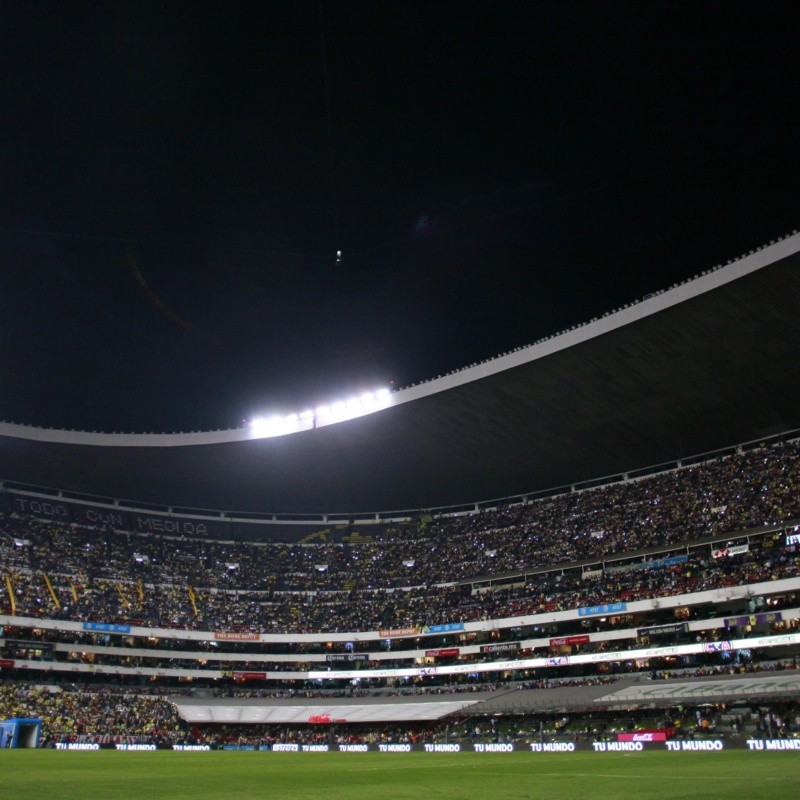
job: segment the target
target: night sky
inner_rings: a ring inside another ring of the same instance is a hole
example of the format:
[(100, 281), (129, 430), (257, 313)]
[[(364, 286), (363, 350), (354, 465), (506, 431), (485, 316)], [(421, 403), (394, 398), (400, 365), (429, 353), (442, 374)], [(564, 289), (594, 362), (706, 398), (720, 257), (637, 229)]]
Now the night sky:
[(695, 274), (800, 228), (799, 8), (796, 3), (430, 2), (42, 2), (0, 3), (0, 419), (39, 425), (113, 431), (175, 431), (234, 427), (253, 415), (293, 411), (392, 382), (398, 389), (538, 339)]

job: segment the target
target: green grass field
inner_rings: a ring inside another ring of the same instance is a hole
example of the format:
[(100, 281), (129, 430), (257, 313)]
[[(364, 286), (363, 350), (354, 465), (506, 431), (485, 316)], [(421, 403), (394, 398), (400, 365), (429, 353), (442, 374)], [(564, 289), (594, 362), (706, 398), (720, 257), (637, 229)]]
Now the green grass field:
[(358, 800), (585, 800), (732, 800), (795, 800), (800, 797), (800, 752), (639, 753), (507, 754), (379, 754), (220, 752), (178, 753), (169, 751), (147, 752), (74, 752), (16, 750), (0, 752), (0, 791), (4, 798), (67, 800), (163, 799), (174, 800)]

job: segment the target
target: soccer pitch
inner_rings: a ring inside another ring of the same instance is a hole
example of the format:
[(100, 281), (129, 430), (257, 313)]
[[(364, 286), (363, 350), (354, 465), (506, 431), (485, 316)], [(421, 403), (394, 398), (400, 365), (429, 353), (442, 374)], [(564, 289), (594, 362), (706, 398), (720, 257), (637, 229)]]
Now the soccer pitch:
[(359, 797), (392, 800), (580, 800), (729, 800), (743, 796), (750, 800), (794, 800), (800, 796), (800, 752), (755, 753), (746, 751), (702, 753), (641, 752), (637, 753), (505, 754), (380, 754), (225, 752), (80, 752), (13, 750), (0, 752), (0, 784), (4, 798), (76, 800), (161, 800), (352, 800)]

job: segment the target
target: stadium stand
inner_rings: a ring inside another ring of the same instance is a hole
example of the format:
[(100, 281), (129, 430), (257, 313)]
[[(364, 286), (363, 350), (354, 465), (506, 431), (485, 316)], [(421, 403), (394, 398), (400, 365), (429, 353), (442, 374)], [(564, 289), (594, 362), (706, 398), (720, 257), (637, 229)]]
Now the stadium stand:
[(589, 742), (652, 732), (681, 740), (798, 737), (800, 729), (800, 438), (791, 431), (692, 458), (499, 501), (397, 514), (241, 517), (136, 503), (7, 481), (0, 487), (0, 711), (2, 719), (40, 719), (46, 746), (327, 747), (480, 743), (499, 745)]
[[(730, 648), (731, 639), (758, 634), (777, 641), (800, 625), (797, 536), (800, 446), (796, 440), (764, 444), (669, 472), (536, 500), (527, 505), (372, 527), (370, 535), (313, 536), (302, 542), (227, 542), (82, 525), (42, 515), (11, 513), (1, 519), (3, 714), (42, 717), (46, 741), (185, 743), (315, 741), (335, 734), (295, 727), (308, 718), (362, 720), (363, 730), (348, 725), (346, 737), (374, 741), (388, 721), (430, 720), (413, 735), (416, 741), (437, 741), (463, 718), (567, 713), (572, 727), (581, 711), (624, 705), (640, 715), (641, 691), (653, 704), (653, 687), (669, 680), (669, 707), (675, 706), (675, 681), (686, 682), (686, 707), (693, 707), (695, 685), (706, 680), (703, 699), (768, 698), (786, 704), (797, 694), (798, 647), (790, 633), (786, 646)], [(250, 728), (216, 724), (247, 707), (256, 708)], [(665, 657), (633, 658), (642, 645), (665, 648)], [(710, 680), (734, 682), (709, 695)], [(668, 655), (676, 645), (696, 650), (681, 656)], [(346, 677), (319, 678), (344, 667)], [(539, 653), (542, 666), (529, 666)]]

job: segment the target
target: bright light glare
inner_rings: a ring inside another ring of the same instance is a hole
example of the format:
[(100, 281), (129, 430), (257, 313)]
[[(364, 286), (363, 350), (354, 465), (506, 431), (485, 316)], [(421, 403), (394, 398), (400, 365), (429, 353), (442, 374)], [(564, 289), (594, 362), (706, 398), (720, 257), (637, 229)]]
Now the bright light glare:
[(391, 405), (391, 391), (387, 388), (382, 388), (375, 391), (352, 396), (346, 401), (337, 401), (327, 405), (321, 405), (314, 410), (308, 409), (299, 414), (293, 413), (283, 416), (260, 417), (252, 419), (250, 423), (250, 430), (253, 438), (268, 438), (310, 429), (348, 420), (378, 411)]

